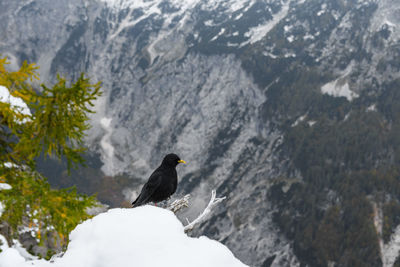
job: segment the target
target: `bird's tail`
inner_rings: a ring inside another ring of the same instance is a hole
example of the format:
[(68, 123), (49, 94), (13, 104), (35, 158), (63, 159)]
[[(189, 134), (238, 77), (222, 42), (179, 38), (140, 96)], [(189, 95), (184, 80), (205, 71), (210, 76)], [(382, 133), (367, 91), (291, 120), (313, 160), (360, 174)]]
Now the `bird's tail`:
[(133, 207), (137, 207), (147, 204), (149, 201), (149, 197), (145, 198), (147, 197), (143, 198), (142, 195), (143, 194), (140, 194), (135, 201), (132, 202)]
[(135, 207), (140, 206), (138, 202), (138, 201), (140, 198), (141, 194), (136, 198), (137, 199), (132, 202), (132, 206)]

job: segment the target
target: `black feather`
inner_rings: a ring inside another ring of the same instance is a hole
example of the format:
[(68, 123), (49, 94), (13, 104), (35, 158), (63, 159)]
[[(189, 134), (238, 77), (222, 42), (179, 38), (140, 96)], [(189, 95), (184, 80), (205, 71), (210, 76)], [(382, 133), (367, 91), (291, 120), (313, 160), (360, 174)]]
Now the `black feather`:
[(147, 182), (142, 188), (141, 192), (137, 199), (132, 203), (133, 207), (137, 207), (145, 204), (150, 202), (154, 202), (156, 203), (168, 199), (171, 195), (175, 193), (177, 186), (177, 173), (175, 168), (181, 161), (179, 157), (175, 154), (167, 154), (164, 158), (160, 166), (152, 173)]

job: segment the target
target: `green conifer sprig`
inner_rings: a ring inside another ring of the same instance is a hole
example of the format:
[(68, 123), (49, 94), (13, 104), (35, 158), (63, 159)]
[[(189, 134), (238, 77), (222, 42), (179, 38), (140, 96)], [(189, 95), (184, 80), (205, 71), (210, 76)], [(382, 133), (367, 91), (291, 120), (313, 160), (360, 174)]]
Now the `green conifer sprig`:
[(6, 70), (7, 58), (0, 58), (0, 84), (8, 89), (12, 96), (21, 98), (29, 107), (31, 114), (24, 114), (8, 103), (0, 102), (0, 182), (10, 185), (12, 189), (0, 190), (0, 202), (6, 207), (0, 218), (0, 224), (6, 224), (10, 226), (11, 232), (9, 238), (14, 238), (18, 236), (18, 228), (27, 223), (31, 226), (40, 242), (51, 236), (63, 245), (68, 243), (67, 237), (69, 233), (77, 224), (90, 217), (87, 213), (87, 208), (97, 205), (95, 197), (78, 194), (75, 188), (59, 189), (52, 189), (46, 179), (35, 170), (35, 159), (41, 155), (62, 158), (67, 160), (69, 169), (84, 163), (82, 154), (85, 150), (83, 143), (85, 132), (90, 127), (88, 123), (88, 114), (93, 112), (94, 102), (101, 94), (100, 83), (91, 84), (89, 79), (83, 74), (74, 82), (69, 85), (66, 79), (58, 76), (55, 84), (50, 87), (42, 84), (40, 92), (35, 90), (32, 85), (34, 81), (39, 79), (36, 65), (24, 62), (18, 71), (13, 72)]

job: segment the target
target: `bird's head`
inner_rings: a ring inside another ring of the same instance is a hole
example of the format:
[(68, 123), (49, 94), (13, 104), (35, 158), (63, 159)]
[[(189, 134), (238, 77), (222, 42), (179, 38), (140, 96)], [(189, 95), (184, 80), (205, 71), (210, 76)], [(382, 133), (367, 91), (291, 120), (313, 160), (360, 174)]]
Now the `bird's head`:
[(185, 161), (180, 159), (176, 154), (167, 154), (164, 158), (162, 162), (163, 165), (167, 165), (175, 167), (180, 163), (182, 163), (186, 164), (186, 162)]

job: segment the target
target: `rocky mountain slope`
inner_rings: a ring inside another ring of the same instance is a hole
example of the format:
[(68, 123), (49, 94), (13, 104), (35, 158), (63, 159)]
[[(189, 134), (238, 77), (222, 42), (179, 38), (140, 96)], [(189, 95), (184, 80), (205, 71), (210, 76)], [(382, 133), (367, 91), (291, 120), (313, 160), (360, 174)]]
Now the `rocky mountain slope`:
[[(390, 238), (400, 220), (395, 212), (400, 208), (398, 196), (399, 126), (397, 116), (400, 105), (398, 96), (400, 44), (400, 5), (397, 1), (317, 0), (237, 0), (233, 1), (167, 0), (75, 0), (63, 1), (35, 0), (7, 1), (0, 2), (0, 53), (9, 57), (14, 68), (23, 60), (39, 63), (42, 80), (52, 81), (57, 73), (73, 79), (83, 71), (95, 80), (103, 81), (104, 96), (97, 104), (87, 142), (92, 151), (100, 155), (102, 173), (111, 176), (124, 174), (144, 180), (167, 152), (174, 151), (190, 164), (177, 170), (180, 175), (179, 194), (191, 193), (194, 198), (191, 210), (181, 217), (193, 217), (206, 203), (212, 188), (220, 194), (228, 199), (198, 231), (223, 241), (242, 261), (253, 266), (295, 266), (301, 263), (313, 266), (333, 264), (340, 266), (388, 266), (395, 261), (400, 248), (392, 245), (390, 254), (384, 244), (390, 244)], [(133, 200), (136, 188), (123, 192)]]

